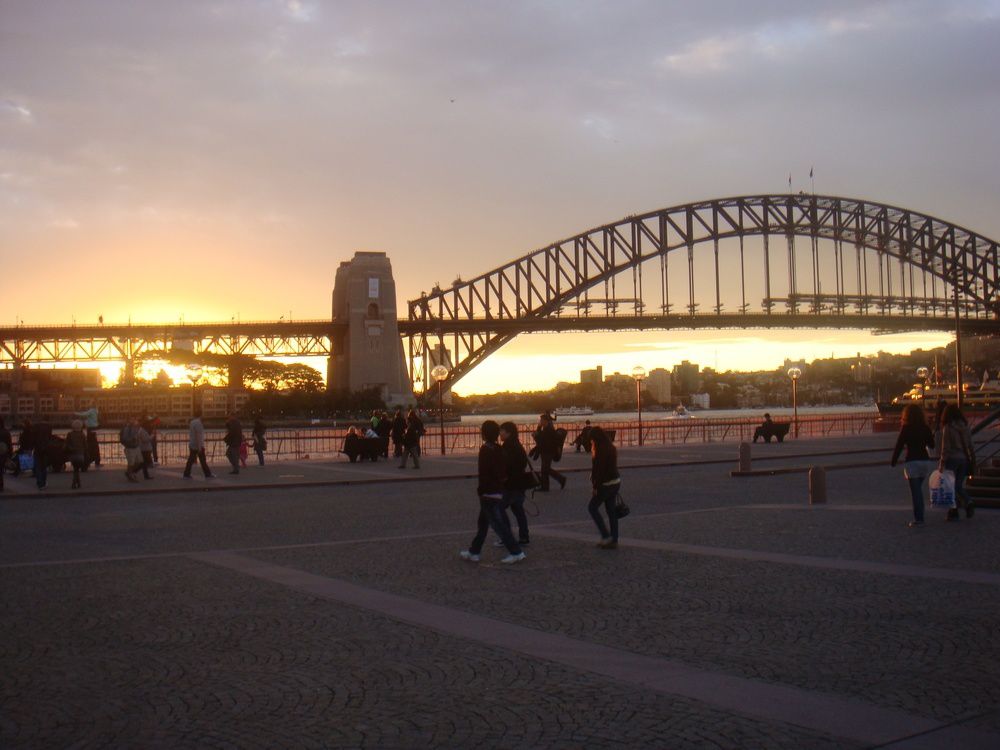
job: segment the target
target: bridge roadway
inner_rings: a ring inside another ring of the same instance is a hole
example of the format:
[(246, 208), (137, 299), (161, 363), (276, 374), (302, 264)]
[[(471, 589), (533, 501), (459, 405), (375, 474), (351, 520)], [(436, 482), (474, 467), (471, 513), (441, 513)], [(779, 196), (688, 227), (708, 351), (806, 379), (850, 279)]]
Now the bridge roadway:
[[(9, 326), (0, 328), (0, 362), (41, 363), (124, 359), (173, 346), (177, 342), (199, 342), (200, 350), (225, 354), (242, 353), (258, 356), (329, 356), (332, 338), (345, 330), (347, 325), (327, 320), (211, 322), (140, 324)], [(946, 316), (813, 313), (750, 313), (592, 316), (562, 315), (512, 319), (398, 320), (400, 336), (538, 333), (542, 332), (802, 328), (865, 329), (883, 333), (932, 330), (954, 331), (954, 319)], [(1000, 334), (1000, 320), (984, 318), (963, 318), (961, 325), (966, 335)]]
[[(634, 511), (622, 524), (622, 545), (616, 552), (598, 550), (585, 506), (588, 495), (586, 457), (569, 453), (567, 490), (538, 496), (527, 561), (511, 567), (498, 565), (501, 552), (488, 545), (478, 566), (457, 559), (476, 517), (473, 456), (426, 457), (421, 470), (400, 471), (393, 463), (300, 462), (249, 468), (238, 476), (181, 481), (177, 465), (159, 467), (156, 480), (129, 486), (117, 470), (86, 474), (84, 493), (68, 498), (69, 476), (59, 474), (41, 494), (24, 478), (12, 481), (0, 499), (0, 675), (0, 747), (61, 746), (212, 747), (855, 748), (994, 748), (1000, 745), (1000, 644), (993, 630), (1000, 616), (1000, 514), (986, 511), (950, 525), (935, 511), (924, 530), (907, 529), (908, 493), (900, 472), (885, 465), (829, 474), (830, 505), (809, 507), (803, 475), (731, 479), (734, 445), (690, 445), (621, 450), (624, 491)], [(858, 460), (838, 452), (866, 446), (887, 459), (891, 434), (753, 446), (761, 466)]]

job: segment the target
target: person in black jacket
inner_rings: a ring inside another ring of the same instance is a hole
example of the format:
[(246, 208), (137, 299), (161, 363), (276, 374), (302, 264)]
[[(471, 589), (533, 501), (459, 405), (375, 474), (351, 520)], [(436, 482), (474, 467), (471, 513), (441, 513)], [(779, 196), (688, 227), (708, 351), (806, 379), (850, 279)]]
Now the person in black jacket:
[[(618, 547), (619, 521), (616, 511), (616, 500), (621, 484), (620, 475), (617, 468), (617, 451), (607, 434), (599, 427), (594, 427), (591, 432), (592, 448), (592, 495), (588, 508), (590, 514), (601, 535), (601, 542), (597, 545), (603, 549), (613, 549)], [(610, 531), (599, 511), (601, 504), (605, 508), (610, 525)]]
[(260, 467), (265, 464), (264, 453), (267, 449), (266, 426), (259, 414), (255, 419), (252, 427), (253, 443), (253, 447), (258, 459)]
[(400, 458), (403, 456), (403, 442), (406, 429), (406, 421), (402, 414), (402, 409), (398, 407), (395, 411), (391, 426), (390, 436), (394, 449), (394, 458)]
[(554, 428), (552, 416), (547, 412), (540, 415), (539, 423), (534, 435), (536, 445), (532, 452), (540, 458), (540, 474), (541, 484), (539, 491), (547, 492), (550, 488), (550, 477), (559, 482), (561, 489), (565, 487), (567, 479), (564, 475), (552, 468), (552, 463), (559, 451), (559, 438)]
[(49, 459), (49, 448), (52, 438), (52, 427), (44, 421), (34, 425), (32, 430), (34, 473), (37, 489), (42, 490), (46, 488)]
[(420, 439), (424, 432), (423, 423), (415, 413), (411, 411), (407, 418), (407, 426), (403, 438), (403, 452), (402, 461), (399, 467), (401, 469), (405, 469), (409, 457), (413, 458), (414, 469), (419, 469), (420, 444)]
[(911, 404), (905, 407), (902, 413), (902, 425), (891, 457), (891, 465), (895, 467), (904, 446), (906, 450), (904, 469), (904, 475), (908, 480), (913, 508), (914, 520), (907, 525), (911, 527), (922, 527), (924, 523), (924, 506), (923, 487), (924, 479), (933, 471), (933, 465), (929, 459), (928, 448), (934, 448), (934, 437), (931, 429), (927, 426), (924, 411), (919, 405)]
[(506, 565), (522, 561), (526, 556), (514, 538), (502, 507), (503, 495), (507, 476), (504, 454), (497, 442), (500, 432), (499, 424), (492, 420), (486, 420), (481, 427), (481, 434), (483, 441), (478, 458), (478, 481), (477, 490), (480, 510), (477, 523), (477, 533), (468, 549), (460, 550), (460, 558), (472, 562), (478, 562), (489, 528), (492, 526), (503, 542), (509, 554), (500, 561)]
[(242, 426), (240, 420), (232, 412), (225, 423), (226, 433), (224, 437), (224, 441), (226, 445), (226, 456), (232, 467), (230, 474), (239, 474), (239, 452), (243, 439)]
[(509, 520), (506, 514), (506, 508), (509, 507), (517, 522), (518, 528), (518, 543), (523, 546), (529, 544), (529, 531), (527, 517), (524, 510), (526, 491), (535, 485), (533, 474), (527, 471), (528, 459), (526, 452), (518, 437), (518, 431), (515, 423), (507, 421), (500, 425), (500, 436), (505, 463), (506, 475), (503, 497), (504, 519), (509, 527)]

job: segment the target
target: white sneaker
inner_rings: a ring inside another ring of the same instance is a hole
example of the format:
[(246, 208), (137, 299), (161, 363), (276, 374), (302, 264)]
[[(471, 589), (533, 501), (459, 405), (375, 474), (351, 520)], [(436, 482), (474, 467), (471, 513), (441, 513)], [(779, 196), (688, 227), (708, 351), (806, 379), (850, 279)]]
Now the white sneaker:
[(500, 562), (504, 564), (512, 564), (520, 561), (526, 559), (526, 554), (522, 552), (515, 555), (509, 555), (503, 558)]
[(471, 553), (469, 550), (465, 549), (460, 551), (460, 557), (464, 560), (472, 562), (480, 562), (480, 555)]
[(499, 539), (498, 539), (493, 542), (493, 546), (496, 547), (505, 547), (505, 546), (504, 542)]

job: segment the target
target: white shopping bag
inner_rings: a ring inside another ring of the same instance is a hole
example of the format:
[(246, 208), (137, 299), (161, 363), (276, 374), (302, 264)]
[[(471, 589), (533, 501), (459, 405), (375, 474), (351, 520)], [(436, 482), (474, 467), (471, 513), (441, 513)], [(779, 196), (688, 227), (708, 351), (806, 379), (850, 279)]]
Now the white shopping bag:
[(932, 506), (943, 508), (955, 508), (955, 477), (953, 472), (948, 470), (942, 471), (935, 470), (930, 476), (929, 483)]

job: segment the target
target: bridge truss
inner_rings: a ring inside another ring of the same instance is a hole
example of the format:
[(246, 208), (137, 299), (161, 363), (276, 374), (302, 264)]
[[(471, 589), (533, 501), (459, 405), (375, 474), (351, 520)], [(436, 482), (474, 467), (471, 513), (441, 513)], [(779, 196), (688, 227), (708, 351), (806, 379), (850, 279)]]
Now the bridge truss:
[(457, 280), (450, 288), (437, 287), (408, 303), (408, 325), (403, 327), (414, 383), (429, 387), (429, 368), (442, 361), (449, 365), (448, 387), (520, 333), (538, 330), (601, 330), (721, 327), (847, 327), (887, 331), (916, 330), (954, 330), (956, 317), (968, 333), (1000, 333), (998, 242), (946, 221), (913, 211), (864, 200), (800, 194), (737, 197), (692, 203), (628, 217), (541, 248), (468, 281)]

